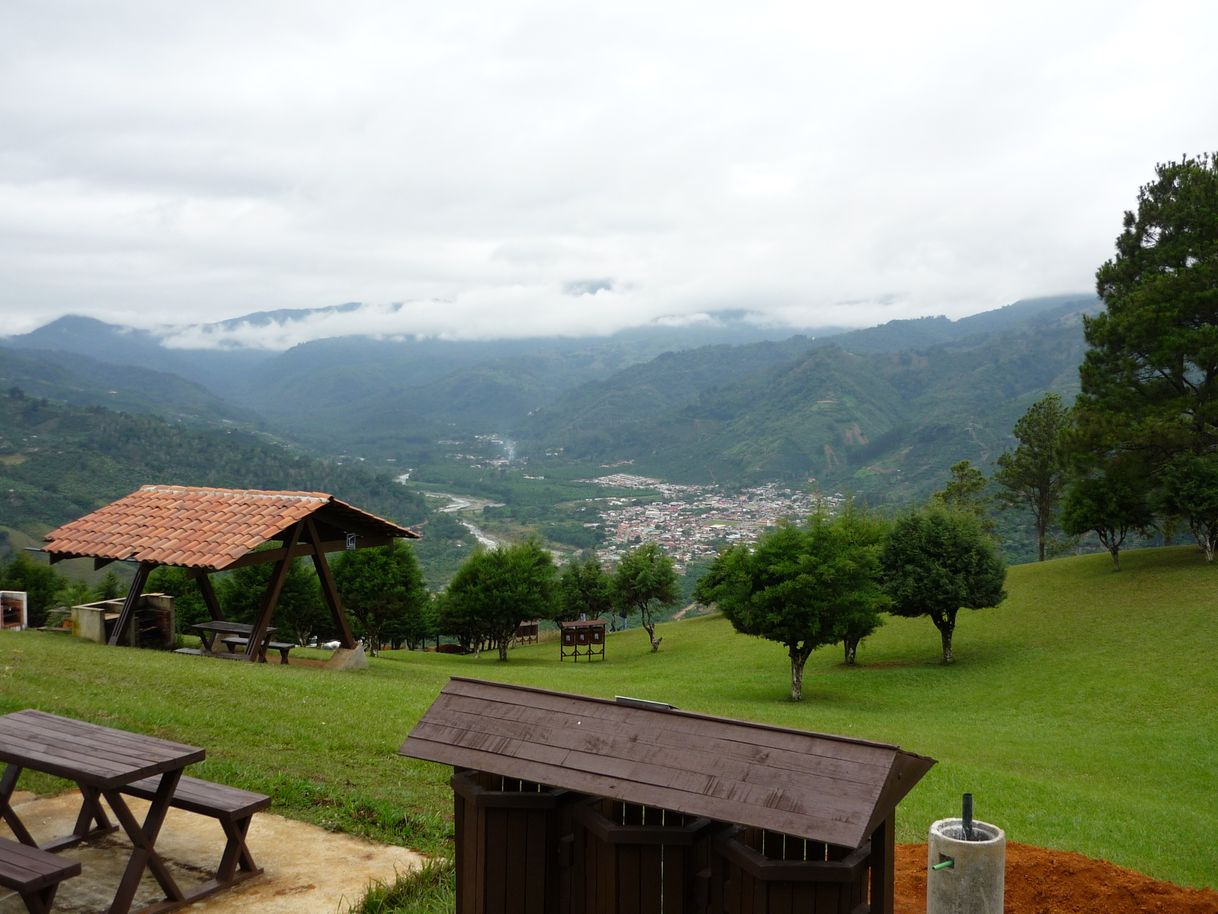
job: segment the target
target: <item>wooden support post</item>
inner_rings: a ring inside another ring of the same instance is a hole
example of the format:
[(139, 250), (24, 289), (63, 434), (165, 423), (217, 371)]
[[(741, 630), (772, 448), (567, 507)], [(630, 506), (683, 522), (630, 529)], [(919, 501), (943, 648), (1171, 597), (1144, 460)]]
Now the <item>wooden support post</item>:
[(130, 624), (134, 614), (134, 610), (150, 573), (157, 566), (153, 563), (141, 562), (138, 566), (114, 629), (108, 640), (108, 645), (117, 645), (124, 631)]
[(196, 579), (201, 595), (213, 621), (224, 621), (224, 616), (208, 573), (204, 571), (198, 575)]
[(342, 648), (351, 649), (355, 648), (355, 640), (348, 620), (342, 606), (341, 599), (325, 554), (324, 545), (319, 536), (313, 520), (310, 516), (305, 522), (309, 538), (313, 546), (312, 557), (318, 576), (323, 596), (332, 614), (333, 619), (339, 633), (339, 640)]
[(870, 914), (894, 914), (895, 864), (895, 809), (889, 816), (871, 835), (871, 863)]
[(292, 549), (300, 539), (303, 528), (303, 522), (297, 522), (292, 528), (285, 541), (285, 555), (276, 563), (263, 598), (258, 617), (250, 634), (244, 657), (246, 661), (255, 661), (262, 655), (261, 648), (290, 567), (295, 558), (292, 554)]

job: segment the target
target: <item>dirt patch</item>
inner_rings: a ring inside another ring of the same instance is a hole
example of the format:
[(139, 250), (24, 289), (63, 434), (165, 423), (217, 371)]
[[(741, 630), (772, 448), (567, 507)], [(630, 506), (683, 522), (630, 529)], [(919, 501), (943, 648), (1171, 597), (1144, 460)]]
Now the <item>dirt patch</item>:
[[(1049, 850), (1017, 843), (1008, 843), (1006, 851), (1005, 895), (1004, 914), (1094, 914), (1218, 914), (1218, 891), (1210, 889), (1190, 889), (1155, 880), (1137, 872), (1071, 852)], [(926, 844), (897, 846), (895, 909), (899, 914), (925, 914), (927, 851)]]

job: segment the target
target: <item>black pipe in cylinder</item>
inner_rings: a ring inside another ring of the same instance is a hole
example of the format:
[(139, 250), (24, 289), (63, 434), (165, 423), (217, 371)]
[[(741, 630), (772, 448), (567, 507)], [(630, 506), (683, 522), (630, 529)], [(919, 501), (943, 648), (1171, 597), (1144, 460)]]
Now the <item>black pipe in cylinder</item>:
[(973, 797), (971, 793), (963, 793), (962, 814), (963, 836), (965, 841), (973, 841)]

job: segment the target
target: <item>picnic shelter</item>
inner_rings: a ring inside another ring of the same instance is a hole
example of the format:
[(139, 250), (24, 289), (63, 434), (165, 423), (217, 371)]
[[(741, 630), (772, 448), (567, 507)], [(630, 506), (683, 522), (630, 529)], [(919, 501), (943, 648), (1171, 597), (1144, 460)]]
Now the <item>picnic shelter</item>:
[(136, 572), (108, 642), (112, 645), (120, 643), (150, 573), (159, 565), (182, 567), (193, 573), (213, 622), (225, 620), (209, 575), (253, 564), (274, 564), (243, 658), (255, 661), (263, 644), (291, 563), (304, 555), (312, 560), (342, 648), (355, 648), (355, 640), (325, 555), (332, 552), (388, 545), (398, 538), (420, 539), (418, 532), (347, 504), (323, 492), (250, 490), (172, 485), (145, 485), (136, 491), (46, 534), (44, 549), (52, 563), (71, 558), (92, 557), (96, 569), (115, 561), (137, 562)]

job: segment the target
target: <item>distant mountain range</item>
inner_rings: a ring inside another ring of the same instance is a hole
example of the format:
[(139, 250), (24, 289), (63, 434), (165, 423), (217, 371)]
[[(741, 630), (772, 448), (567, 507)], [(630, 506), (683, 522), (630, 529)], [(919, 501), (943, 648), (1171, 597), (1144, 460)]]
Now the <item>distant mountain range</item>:
[[(403, 439), (406, 452), (452, 427), (507, 432), (516, 422), (573, 388), (675, 349), (780, 338), (788, 332), (754, 324), (747, 313), (729, 310), (693, 326), (647, 325), (603, 337), (454, 341), (429, 338), (380, 338), (356, 335), (307, 342), (282, 352), (231, 345), (192, 349), (164, 346), (165, 334), (114, 325), (79, 316), (66, 316), (27, 334), (0, 339), (15, 365), (0, 376), (18, 380), (30, 362), (54, 361), (62, 365), (58, 377), (39, 380), (44, 395), (88, 406), (97, 401), (89, 389), (94, 365), (139, 367), (126, 384), (107, 383), (115, 407), (148, 410), (175, 418), (200, 414), (246, 422), (258, 417), (289, 436), (328, 452), (371, 451), (379, 454), (399, 452), (392, 440)], [(270, 324), (359, 307), (350, 303), (330, 309), (261, 312), (202, 328), (204, 338), (215, 328)], [(143, 372), (165, 372), (198, 386), (196, 390), (159, 383)], [(89, 360), (76, 372), (71, 364), (77, 356)], [(203, 391), (215, 398), (204, 408)]]
[[(281, 352), (230, 345), (209, 349), (168, 348), (161, 334), (67, 316), (25, 335), (0, 340), (0, 388), (83, 406), (153, 413), (174, 421), (262, 430), (325, 454), (351, 454), (408, 461), (428, 459), (438, 439), (458, 433), (498, 433), (515, 437), (526, 455), (562, 449), (567, 457), (607, 462), (632, 459), (638, 469), (680, 481), (752, 482), (771, 479), (806, 480), (895, 499), (923, 493), (941, 483), (950, 464), (965, 457), (985, 467), (1010, 444), (1010, 428), (1025, 408), (1048, 388), (1072, 395), (1082, 354), (1081, 315), (1101, 307), (1091, 294), (1028, 300), (955, 321), (941, 317), (903, 320), (849, 333), (831, 328), (798, 337), (756, 325), (745, 312), (725, 312), (694, 326), (649, 325), (605, 337), (469, 341), (351, 336), (308, 342)], [(266, 311), (223, 323), (228, 328), (306, 319), (318, 311)], [(358, 309), (350, 303), (326, 311)]]
[(795, 338), (779, 344), (703, 348), (672, 354), (577, 389), (534, 413), (517, 432), (523, 449), (563, 447), (569, 457), (609, 462), (632, 459), (639, 471), (692, 482), (746, 482), (815, 479), (819, 484), (897, 500), (922, 496), (945, 480), (948, 466), (964, 458), (986, 468), (1010, 444), (1013, 422), (1047, 389), (1073, 396), (1084, 346), (1080, 317), (1100, 307), (1094, 296), (1065, 296), (1024, 302), (958, 321), (935, 318), (901, 321), (821, 339)]

